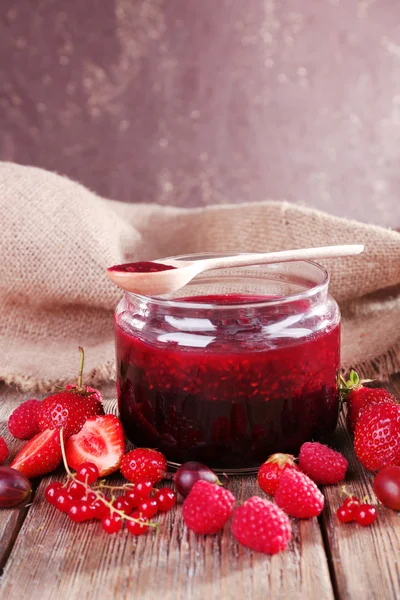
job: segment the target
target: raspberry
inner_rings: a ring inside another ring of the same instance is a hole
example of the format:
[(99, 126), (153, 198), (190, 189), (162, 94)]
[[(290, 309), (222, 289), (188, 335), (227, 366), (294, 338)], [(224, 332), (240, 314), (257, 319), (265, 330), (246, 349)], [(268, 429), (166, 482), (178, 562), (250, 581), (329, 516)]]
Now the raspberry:
[(281, 475), (286, 468), (298, 468), (294, 461), (294, 457), (291, 455), (278, 453), (270, 456), (266, 462), (262, 464), (259, 470), (257, 480), (260, 487), (265, 493), (273, 496), (278, 486)]
[(256, 496), (252, 496), (244, 504), (236, 509), (232, 523), (232, 532), (235, 538), (242, 544), (254, 550), (270, 554), (275, 554), (285, 549), (291, 537), (292, 530), (289, 518), (280, 508), (273, 503)]
[(25, 440), (30, 439), (36, 435), (40, 431), (38, 423), (38, 410), (41, 403), (39, 400), (34, 399), (30, 399), (21, 404), (20, 406), (15, 409), (9, 418), (8, 423), (8, 427), (11, 434), (16, 438)]
[(305, 473), (317, 484), (335, 484), (344, 479), (347, 469), (348, 463), (342, 454), (324, 445), (317, 442), (306, 442), (301, 446), (299, 458), (299, 467)]
[(275, 495), (275, 501), (277, 505), (289, 515), (298, 518), (308, 518), (317, 516), (321, 513), (324, 506), (324, 497), (314, 482), (305, 474), (299, 471), (292, 469), (286, 469), (282, 475), (277, 489)]
[(198, 480), (194, 485), (191, 491), (184, 501), (182, 509), (182, 516), (185, 523), (188, 528), (199, 534), (213, 534), (219, 531), (225, 524), (232, 514), (235, 498), (230, 491), (215, 484), (209, 483), (203, 480)]
[(5, 438), (0, 437), (0, 464), (3, 464), (7, 458), (9, 453), (9, 451), (6, 443), (4, 439)]
[(123, 476), (130, 482), (137, 482), (145, 480), (151, 481), (153, 484), (158, 482), (165, 477), (167, 465), (165, 456), (158, 451), (147, 448), (136, 448), (123, 456), (120, 466), (120, 470)]

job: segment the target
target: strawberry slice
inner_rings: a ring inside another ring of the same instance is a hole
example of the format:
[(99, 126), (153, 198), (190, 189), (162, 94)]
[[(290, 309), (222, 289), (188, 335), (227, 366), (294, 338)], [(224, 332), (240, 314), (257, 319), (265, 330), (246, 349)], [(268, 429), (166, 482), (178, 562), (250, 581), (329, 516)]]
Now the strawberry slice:
[(96, 465), (99, 471), (99, 476), (103, 477), (118, 470), (125, 450), (124, 438), (124, 434), (120, 420), (114, 415), (109, 414), (104, 416), (95, 416), (88, 419), (79, 432), (68, 439), (65, 449), (67, 462), (69, 466), (75, 470), (84, 462), (90, 462)]
[(48, 429), (39, 433), (29, 440), (17, 454), (10, 466), (23, 474), (28, 478), (32, 478), (49, 473), (57, 468), (61, 462), (62, 456), (60, 438), (60, 431), (57, 429)]

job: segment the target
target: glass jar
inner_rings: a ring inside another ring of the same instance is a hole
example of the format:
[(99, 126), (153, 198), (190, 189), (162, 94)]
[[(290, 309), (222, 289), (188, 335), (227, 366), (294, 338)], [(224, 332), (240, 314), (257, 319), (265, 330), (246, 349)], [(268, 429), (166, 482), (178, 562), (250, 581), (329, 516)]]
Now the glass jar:
[[(126, 292), (116, 310), (115, 319), (118, 400), (121, 419), (127, 435), (136, 446), (159, 448), (173, 465), (196, 459), (217, 470), (243, 472), (256, 468), (273, 452), (296, 453), (304, 441), (328, 439), (336, 427), (339, 409), (337, 379), (340, 362), (340, 313), (337, 304), (328, 293), (329, 276), (324, 268), (312, 262), (292, 262), (273, 265), (261, 265), (210, 271), (197, 277), (177, 292), (167, 297), (145, 297)], [(194, 260), (217, 255), (173, 256), (177, 260)]]

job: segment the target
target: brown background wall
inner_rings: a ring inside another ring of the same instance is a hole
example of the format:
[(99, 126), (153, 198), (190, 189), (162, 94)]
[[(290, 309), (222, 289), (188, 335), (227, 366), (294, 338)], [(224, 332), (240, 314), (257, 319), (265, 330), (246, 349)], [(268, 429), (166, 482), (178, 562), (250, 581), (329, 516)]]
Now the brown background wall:
[(40, 166), (75, 178), (105, 196), (128, 201), (145, 201), (187, 206), (266, 199), (282, 199), (309, 204), (339, 215), (393, 227), (400, 227), (400, 0), (82, 0), (1, 0), (0, 13), (0, 159)]

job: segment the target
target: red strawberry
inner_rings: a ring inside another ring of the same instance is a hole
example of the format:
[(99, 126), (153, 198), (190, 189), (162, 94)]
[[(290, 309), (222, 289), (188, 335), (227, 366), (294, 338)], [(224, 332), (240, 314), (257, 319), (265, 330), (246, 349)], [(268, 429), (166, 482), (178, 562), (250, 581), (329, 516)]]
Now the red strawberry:
[(298, 468), (294, 461), (294, 456), (287, 454), (278, 453), (270, 456), (260, 467), (257, 480), (260, 487), (265, 493), (273, 496), (277, 488), (281, 475), (286, 468), (293, 468), (298, 469)]
[(292, 530), (289, 518), (280, 508), (273, 503), (256, 496), (250, 498), (242, 505), (235, 510), (232, 523), (232, 532), (235, 538), (242, 544), (254, 550), (270, 554), (275, 554), (285, 549), (291, 537)]
[(306, 442), (301, 447), (299, 457), (299, 468), (310, 477), (315, 483), (324, 485), (335, 484), (344, 479), (348, 465), (348, 463), (342, 454), (332, 449), (327, 446), (317, 442)]
[(125, 455), (122, 459), (120, 467), (120, 471), (125, 478), (131, 482), (135, 482), (147, 480), (152, 482), (153, 484), (158, 482), (164, 478), (166, 474), (167, 464), (165, 456), (157, 450), (146, 448), (136, 448)]
[(182, 508), (182, 517), (187, 527), (198, 534), (215, 534), (223, 527), (232, 514), (235, 498), (232, 493), (228, 490), (215, 484), (209, 483), (203, 480), (198, 480), (194, 485), (191, 491), (184, 501)]
[(40, 430), (60, 428), (63, 427), (64, 431), (65, 439), (79, 432), (88, 418), (97, 415), (104, 415), (104, 411), (102, 406), (96, 399), (83, 395), (80, 392), (72, 390), (60, 392), (44, 399), (41, 404), (38, 411), (38, 419)]
[(4, 439), (5, 438), (0, 437), (0, 465), (4, 463), (8, 456), (9, 452), (7, 445)]
[(93, 388), (86, 386), (82, 386), (82, 376), (84, 360), (83, 348), (79, 347), (81, 359), (77, 386), (69, 385), (63, 390), (53, 395), (49, 396), (43, 400), (38, 410), (38, 421), (40, 430), (48, 429), (63, 428), (65, 439), (67, 439), (72, 435), (78, 433), (88, 418), (97, 415), (104, 415), (104, 410), (101, 401), (101, 396), (99, 392)]
[(305, 474), (299, 471), (292, 469), (286, 469), (282, 475), (277, 489), (275, 493), (275, 501), (277, 505), (289, 515), (298, 518), (308, 518), (317, 516), (322, 512), (324, 505), (324, 497), (314, 482)]
[(121, 423), (116, 416), (109, 414), (104, 416), (95, 416), (88, 419), (79, 432), (68, 439), (65, 449), (67, 462), (70, 467), (77, 470), (80, 465), (85, 462), (90, 462), (97, 466), (99, 473), (99, 477), (103, 477), (119, 469), (124, 452), (124, 434)]
[(383, 404), (369, 407), (362, 413), (356, 426), (354, 441), (354, 449), (359, 460), (365, 468), (371, 471), (378, 471), (386, 467), (400, 465), (400, 405), (396, 404)]
[(24, 474), (27, 478), (32, 478), (49, 473), (56, 469), (61, 462), (62, 458), (60, 438), (60, 431), (50, 429), (39, 433), (26, 443), (16, 456), (10, 466)]
[(8, 427), (11, 434), (16, 438), (25, 440), (30, 439), (40, 431), (38, 423), (38, 410), (41, 404), (39, 400), (33, 399), (29, 399), (16, 408), (10, 416), (8, 420)]
[(363, 385), (371, 380), (361, 380), (356, 372), (352, 370), (349, 375), (348, 382), (341, 378), (341, 389), (347, 403), (348, 412), (347, 413), (347, 425), (350, 431), (354, 433), (356, 425), (360, 416), (367, 407), (379, 404), (390, 404), (397, 403), (396, 397), (387, 390), (383, 388), (368, 388)]

